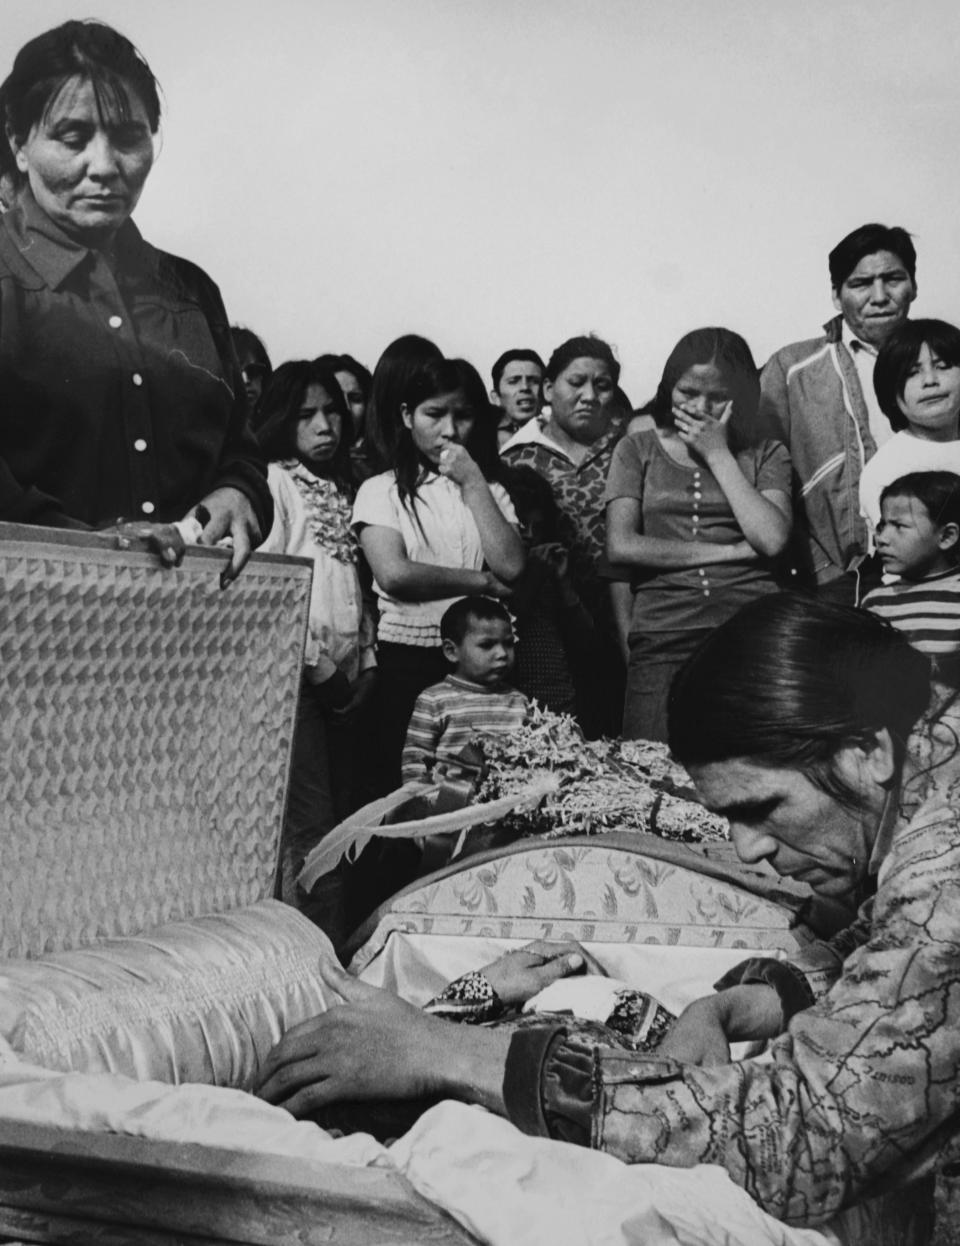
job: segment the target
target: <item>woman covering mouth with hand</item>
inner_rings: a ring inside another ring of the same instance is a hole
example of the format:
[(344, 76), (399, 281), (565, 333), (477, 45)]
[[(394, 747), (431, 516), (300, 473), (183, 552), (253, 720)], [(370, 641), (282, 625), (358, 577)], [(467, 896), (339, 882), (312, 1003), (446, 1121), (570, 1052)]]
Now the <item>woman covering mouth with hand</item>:
[(760, 390), (756, 367), (745, 339), (725, 328), (704, 328), (685, 335), (670, 353), (651, 409), (657, 428), (626, 436), (615, 450), (606, 486), (607, 552), (611, 562), (632, 569), (634, 592), (627, 639), (629, 654), (623, 733), (626, 737), (665, 740), (667, 695), (671, 678), (704, 637), (751, 598), (776, 591), (775, 562), (785, 547), (791, 530), (790, 463), (786, 447), (775, 441), (752, 442), (748, 434), (755, 422)]

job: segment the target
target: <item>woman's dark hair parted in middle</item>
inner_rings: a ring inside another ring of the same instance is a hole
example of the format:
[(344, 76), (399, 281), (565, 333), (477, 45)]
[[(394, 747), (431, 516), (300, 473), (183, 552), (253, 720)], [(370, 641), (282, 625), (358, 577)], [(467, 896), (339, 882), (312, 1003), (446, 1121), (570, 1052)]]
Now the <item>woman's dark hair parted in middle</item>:
[(408, 388), (419, 377), (424, 366), (431, 362), (443, 361), (442, 351), (432, 341), (417, 334), (407, 334), (396, 339), (387, 346), (374, 368), (366, 415), (364, 441), (371, 462), (378, 472), (395, 468), (401, 426), (400, 407), (406, 399)]
[(831, 763), (838, 750), (886, 727), (901, 760), (907, 736), (927, 706), (930, 692), (930, 668), (927, 658), (909, 645), (903, 634), (869, 612), (817, 600), (798, 593), (771, 594), (751, 602), (709, 636), (675, 677), (668, 702), (669, 738), (672, 751), (684, 765), (705, 764), (743, 757), (755, 764), (798, 770), (838, 799), (849, 799), (848, 792), (839, 790)]
[(706, 327), (689, 332), (678, 341), (667, 359), (655, 397), (642, 411), (653, 415), (656, 423), (662, 427), (672, 423), (673, 391), (677, 384), (692, 367), (712, 364), (720, 372), (733, 400), (733, 409), (729, 425), (731, 449), (742, 448), (757, 439), (755, 435), (760, 394), (759, 372), (748, 344), (741, 335), (722, 327)]
[(415, 444), (410, 430), (403, 421), (403, 408), (407, 410), (411, 416), (420, 405), (430, 400), (459, 390), (461, 386), (461, 374), (456, 362), (441, 358), (425, 361), (417, 371), (410, 374), (405, 383), (398, 387), (396, 397), (399, 404), (393, 414), (396, 422), (396, 437), (393, 465), (396, 475), (399, 496), (403, 505), (412, 511), (418, 487), (425, 473), (431, 469), (425, 462)]

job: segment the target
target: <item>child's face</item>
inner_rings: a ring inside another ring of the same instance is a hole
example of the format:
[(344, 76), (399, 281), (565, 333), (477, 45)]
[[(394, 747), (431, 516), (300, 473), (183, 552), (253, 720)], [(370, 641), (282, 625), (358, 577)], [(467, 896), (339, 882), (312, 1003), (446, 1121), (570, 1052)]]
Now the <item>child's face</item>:
[(464, 413), (465, 403), (463, 393), (458, 390), (428, 399), (418, 405), (411, 412), (405, 405), (402, 409), (402, 418), (405, 425), (410, 431), (413, 443), (418, 452), (434, 466), (439, 464), (441, 453), (449, 445), (462, 441), (462, 433), (468, 432)]
[(456, 673), (464, 679), (485, 686), (494, 686), (505, 681), (509, 676), (514, 664), (514, 639), (510, 623), (499, 619), (483, 620), (472, 618), (462, 641), (458, 646), (447, 640), (443, 646), (448, 659), (456, 662)]
[(520, 536), (528, 546), (534, 546), (546, 543), (549, 539), (550, 525), (546, 514), (538, 507), (530, 507), (520, 525)]
[(912, 433), (919, 438), (936, 441), (951, 440), (957, 438), (960, 407), (960, 367), (943, 361), (932, 351), (927, 343), (922, 343), (916, 362), (907, 377), (899, 405)]
[(307, 466), (318, 466), (327, 462), (335, 455), (340, 442), (342, 431), (342, 418), (333, 400), (323, 386), (315, 383), (308, 386), (301, 405), (296, 430), (296, 455)]
[(923, 504), (913, 497), (889, 496), (881, 503), (881, 520), (876, 531), (876, 547), (885, 572), (909, 579), (919, 579), (935, 571), (946, 567), (946, 555), (941, 542), (943, 529), (934, 523)]

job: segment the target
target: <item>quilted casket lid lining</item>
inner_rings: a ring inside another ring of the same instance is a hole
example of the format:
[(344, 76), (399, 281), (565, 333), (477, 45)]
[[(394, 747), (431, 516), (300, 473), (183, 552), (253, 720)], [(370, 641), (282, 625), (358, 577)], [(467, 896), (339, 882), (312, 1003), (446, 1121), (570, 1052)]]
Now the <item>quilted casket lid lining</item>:
[(105, 936), (135, 933), (160, 923), (250, 904), (271, 894), (283, 810), (312, 571), (304, 560), (256, 556), (226, 592), (218, 587), (223, 553), (191, 550), (180, 568), (164, 569), (144, 551), (115, 551), (109, 538), (0, 526), (0, 956), (30, 956), (87, 945)]

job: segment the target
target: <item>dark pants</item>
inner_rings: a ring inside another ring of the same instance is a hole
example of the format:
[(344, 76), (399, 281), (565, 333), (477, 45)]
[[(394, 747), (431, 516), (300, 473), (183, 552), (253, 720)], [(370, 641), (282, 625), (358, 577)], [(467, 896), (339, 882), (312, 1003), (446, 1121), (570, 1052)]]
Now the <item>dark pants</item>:
[(362, 783), (365, 801), (369, 801), (395, 790), (401, 783), (401, 759), (409, 721), (419, 694), (427, 687), (442, 680), (451, 670), (439, 647), (428, 648), (383, 642), (378, 647), (378, 680), (371, 706), (370, 733), (366, 747), (361, 749), (361, 763), (365, 771)]
[(671, 683), (676, 673), (701, 642), (713, 629), (668, 630), (650, 634), (633, 632), (629, 637), (629, 657), (622, 735), (627, 739), (667, 740), (667, 702)]
[[(369, 735), (361, 743), (359, 764), (363, 772), (358, 778), (364, 804), (401, 786), (401, 759), (408, 725), (417, 697), (427, 687), (442, 680), (451, 670), (440, 649), (381, 642), (378, 647), (378, 680), (369, 715)], [(382, 902), (416, 877), (419, 871), (421, 851), (412, 841), (394, 841), (374, 838), (348, 871), (348, 920), (353, 929)]]
[(576, 691), (577, 719), (587, 739), (595, 739), (603, 736), (616, 737), (620, 732), (624, 709), (626, 674), (621, 653), (614, 639), (605, 637), (598, 642), (597, 650), (588, 663), (579, 663), (573, 672)]
[(314, 686), (303, 680), (294, 734), (287, 806), (280, 846), (279, 896), (286, 902), (299, 908), (327, 933), (336, 947), (347, 934), (344, 907), (342, 874), (339, 870), (322, 878), (308, 897), (296, 885), (296, 878), (307, 854), (332, 828), (340, 818), (331, 781), (330, 734), (324, 705)]

